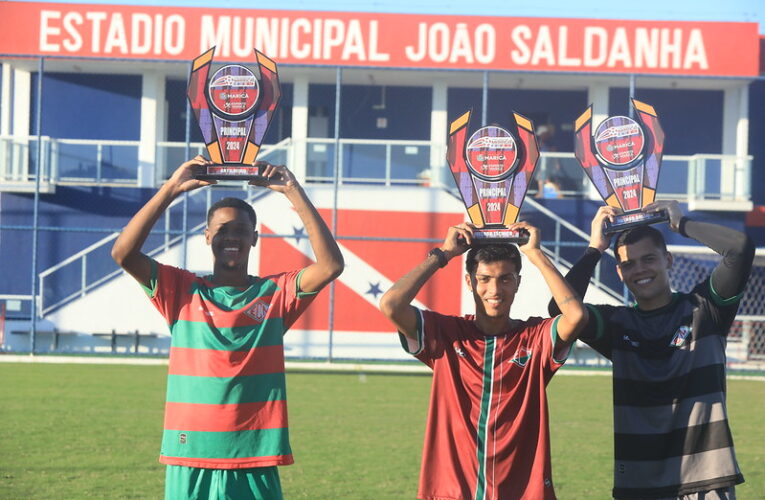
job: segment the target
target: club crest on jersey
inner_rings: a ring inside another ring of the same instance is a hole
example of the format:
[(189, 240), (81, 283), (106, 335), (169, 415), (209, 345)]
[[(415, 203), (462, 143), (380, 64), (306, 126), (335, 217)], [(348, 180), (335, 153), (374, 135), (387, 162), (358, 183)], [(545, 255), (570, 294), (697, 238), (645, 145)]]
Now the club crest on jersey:
[(524, 347), (519, 347), (513, 356), (509, 361), (520, 367), (524, 367), (527, 363), (531, 357), (533, 352), (532, 350)]
[(459, 356), (463, 358), (464, 358), (467, 356), (466, 354), (459, 345), (455, 345), (454, 348), (455, 353)]
[(682, 347), (685, 343), (687, 338), (691, 332), (691, 327), (683, 325), (675, 333), (670, 343), (670, 347)]
[(266, 316), (269, 306), (269, 305), (261, 301), (256, 301), (250, 308), (245, 311), (245, 314), (259, 323), (263, 322)]

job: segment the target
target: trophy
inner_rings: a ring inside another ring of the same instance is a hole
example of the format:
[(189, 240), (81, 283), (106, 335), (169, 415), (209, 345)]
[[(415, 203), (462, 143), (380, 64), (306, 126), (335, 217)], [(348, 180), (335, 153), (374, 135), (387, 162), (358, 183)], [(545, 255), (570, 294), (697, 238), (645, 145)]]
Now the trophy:
[(592, 105), (577, 120), (575, 124), (575, 156), (607, 205), (622, 209), (624, 213), (615, 217), (613, 222), (606, 221), (604, 234), (613, 234), (633, 227), (669, 221), (668, 214), (664, 210), (648, 213), (642, 211), (643, 207), (654, 201), (661, 162), (665, 137), (654, 108), (648, 104), (632, 99), (632, 104), (639, 122), (625, 116), (613, 116), (606, 119), (592, 132)]
[(239, 64), (226, 64), (210, 74), (215, 46), (193, 60), (187, 94), (213, 165), (199, 168), (194, 178), (205, 180), (248, 180), (261, 179), (259, 167), (251, 166), (257, 155), (269, 124), (281, 97), (281, 93), (276, 64), (261, 52), (255, 50), (258, 67), (251, 69)]
[(469, 110), (451, 123), (449, 134), (447, 160), (472, 223), (480, 227), (474, 231), (474, 245), (508, 242), (525, 244), (529, 239), (526, 231), (511, 230), (506, 227), (516, 221), (539, 158), (539, 149), (531, 120), (514, 112), (516, 135), (504, 128), (492, 125), (481, 128), (468, 138), (468, 126), (471, 112)]

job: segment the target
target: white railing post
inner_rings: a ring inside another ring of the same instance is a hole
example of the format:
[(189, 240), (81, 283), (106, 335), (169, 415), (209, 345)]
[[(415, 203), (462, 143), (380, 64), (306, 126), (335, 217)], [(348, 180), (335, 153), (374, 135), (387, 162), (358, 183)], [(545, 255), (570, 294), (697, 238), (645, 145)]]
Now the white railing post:
[(87, 254), (83, 254), (81, 260), (81, 297), (84, 297), (86, 295), (87, 283)]
[(102, 162), (103, 152), (102, 143), (99, 142), (97, 145), (96, 162), (96, 181), (100, 183), (102, 178)]
[(390, 143), (386, 143), (385, 146), (385, 185), (390, 187), (391, 183), (391, 164), (392, 160), (391, 155), (392, 157), (391, 150), (392, 148)]
[(338, 184), (341, 185), (345, 183), (343, 181), (344, 177), (343, 172), (344, 162), (343, 153), (344, 149), (343, 146), (344, 143), (342, 139), (336, 142), (336, 146), (339, 150), (336, 155), (338, 159), (338, 163), (337, 167), (338, 173)]

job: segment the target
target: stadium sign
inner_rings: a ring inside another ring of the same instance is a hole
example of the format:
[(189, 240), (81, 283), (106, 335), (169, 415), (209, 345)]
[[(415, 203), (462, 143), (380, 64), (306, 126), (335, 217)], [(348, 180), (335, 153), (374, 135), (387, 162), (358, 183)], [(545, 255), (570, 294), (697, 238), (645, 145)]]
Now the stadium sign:
[(4, 2), (0, 25), (0, 45), (3, 55), (166, 60), (189, 60), (213, 46), (217, 47), (216, 57), (225, 62), (248, 60), (254, 47), (283, 64), (452, 69), (661, 74), (753, 77), (759, 75), (759, 39), (757, 23), (649, 21), (464, 16), (227, 9), (21, 2)]

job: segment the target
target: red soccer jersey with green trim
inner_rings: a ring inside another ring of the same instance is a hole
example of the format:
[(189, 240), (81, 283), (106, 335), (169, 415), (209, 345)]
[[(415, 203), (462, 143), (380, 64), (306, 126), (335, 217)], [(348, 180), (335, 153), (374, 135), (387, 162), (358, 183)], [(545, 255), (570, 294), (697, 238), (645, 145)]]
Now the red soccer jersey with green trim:
[(251, 285), (243, 291), (234, 287), (216, 287), (210, 282), (187, 271), (152, 262), (151, 301), (167, 321), (172, 337), (171, 342), (163, 438), (160, 463), (202, 468), (233, 469), (293, 464), (289, 441), (284, 366), (283, 335), (316, 295), (300, 293), (298, 288), (300, 272), (296, 271), (264, 277), (251, 277)]
[(428, 500), (532, 500), (555, 499), (551, 470), (546, 385), (565, 360), (554, 360), (557, 319), (532, 318), (518, 322), (506, 334), (486, 337), (475, 325), (473, 316), (446, 316), (430, 311), (419, 311), (418, 340), (401, 337), (404, 348), (433, 369), (433, 379), (422, 461), (418, 498)]

